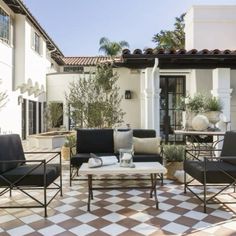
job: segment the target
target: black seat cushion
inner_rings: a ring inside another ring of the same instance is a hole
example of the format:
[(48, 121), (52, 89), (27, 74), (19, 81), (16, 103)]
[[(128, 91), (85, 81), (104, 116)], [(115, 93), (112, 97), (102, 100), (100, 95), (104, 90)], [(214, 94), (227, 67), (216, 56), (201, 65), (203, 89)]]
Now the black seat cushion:
[(156, 162), (156, 161), (162, 164), (162, 157), (158, 154), (134, 154), (133, 159), (134, 162)]
[(113, 130), (114, 129), (77, 129), (77, 153), (113, 153), (114, 151)]
[[(2, 176), (9, 180), (9, 181), (14, 182), (18, 180), (26, 174), (27, 174), (27, 175), (18, 182), (17, 182), (16, 186), (34, 186), (38, 187), (40, 186), (44, 186), (44, 169), (42, 164), (30, 173), (28, 175), (27, 173), (37, 166), (37, 164), (25, 164), (27, 165), (23, 165), (16, 167), (16, 168), (3, 173), (0, 177), (0, 186), (8, 186), (9, 184), (2, 177)], [(60, 175), (60, 165), (58, 164), (47, 164), (46, 167), (46, 186), (48, 186), (52, 183), (53, 183), (56, 178)]]
[[(71, 157), (71, 164), (72, 166), (76, 166), (78, 167), (82, 165), (83, 163), (87, 163), (89, 158), (90, 158), (90, 153), (80, 153), (76, 154), (77, 155)], [(118, 155), (116, 155), (113, 153), (94, 153), (98, 156), (117, 156), (118, 159)]]
[[(223, 170), (235, 178), (236, 178), (236, 166), (226, 162), (216, 161), (208, 161), (206, 164), (206, 182), (209, 183), (232, 183), (233, 179), (228, 176), (220, 170)], [(184, 170), (190, 175), (197, 180), (203, 184), (204, 182), (204, 162), (202, 161), (197, 161), (188, 160), (184, 161)]]
[[(152, 129), (133, 129), (133, 136), (139, 138), (149, 138), (156, 137), (156, 131)], [(118, 129), (118, 131), (127, 131), (131, 129), (129, 129)]]
[(20, 137), (18, 134), (11, 134), (7, 135), (0, 135), (0, 161), (13, 161), (11, 162), (1, 163), (0, 166), (0, 173), (3, 173), (11, 169), (13, 169), (23, 163), (21, 162), (14, 162), (14, 160), (25, 160), (24, 152), (23, 149)]
[(156, 137), (156, 131), (151, 129), (133, 129), (133, 136), (139, 138), (149, 138)]

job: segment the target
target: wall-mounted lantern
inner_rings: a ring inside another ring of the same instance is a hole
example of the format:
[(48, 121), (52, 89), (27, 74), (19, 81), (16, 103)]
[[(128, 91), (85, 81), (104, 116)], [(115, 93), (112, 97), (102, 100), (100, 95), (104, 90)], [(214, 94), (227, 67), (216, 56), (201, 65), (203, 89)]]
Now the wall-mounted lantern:
[(23, 96), (21, 95), (18, 96), (18, 102), (17, 100), (18, 104), (19, 105), (23, 103)]
[(132, 98), (132, 94), (130, 90), (125, 90), (125, 99), (131, 99)]

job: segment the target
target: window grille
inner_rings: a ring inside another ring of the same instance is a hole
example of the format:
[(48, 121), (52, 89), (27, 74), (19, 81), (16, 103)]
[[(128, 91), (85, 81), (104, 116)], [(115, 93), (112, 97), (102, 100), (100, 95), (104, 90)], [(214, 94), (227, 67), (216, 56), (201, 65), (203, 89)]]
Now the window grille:
[(0, 40), (1, 40), (9, 44), (10, 40), (9, 41), (10, 37), (10, 17), (1, 7), (0, 10)]

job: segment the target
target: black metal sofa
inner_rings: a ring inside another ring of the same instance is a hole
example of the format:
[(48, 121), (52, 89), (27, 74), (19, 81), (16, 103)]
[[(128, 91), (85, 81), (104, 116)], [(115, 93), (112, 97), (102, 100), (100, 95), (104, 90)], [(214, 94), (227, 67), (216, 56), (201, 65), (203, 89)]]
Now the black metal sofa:
[[(196, 149), (194, 151), (186, 149), (185, 162), (184, 160), (185, 180), (185, 186), (184, 188), (185, 194), (187, 189), (195, 195), (199, 200), (203, 202), (203, 209), (205, 213), (207, 204), (226, 203), (232, 203), (236, 204), (236, 201), (230, 202), (224, 202), (220, 201), (217, 197), (220, 193), (224, 193), (227, 188), (234, 186), (234, 191), (235, 193), (236, 177), (236, 131), (227, 131), (224, 138), (222, 150), (215, 150), (218, 151), (222, 151), (219, 157), (214, 156), (210, 157), (203, 157), (205, 158), (195, 156)], [(199, 193), (195, 191), (195, 188), (199, 186), (203, 188), (203, 196), (201, 197)], [(210, 195), (207, 189), (216, 187), (218, 191)], [(193, 180), (189, 182), (186, 181), (186, 174), (192, 175)], [(194, 180), (198, 180), (197, 184)]]
[[(30, 198), (29, 204), (25, 205), (13, 204), (12, 200), (9, 205), (5, 205), (1, 204), (0, 208), (36, 208), (40, 207), (44, 208), (44, 214), (47, 218), (47, 207), (50, 202), (55, 198), (58, 193), (62, 194), (62, 186), (61, 163), (61, 152), (24, 152), (21, 141), (20, 136), (16, 134), (10, 134), (8, 135), (0, 135), (0, 196), (6, 195), (7, 192), (9, 192), (9, 196), (12, 197), (13, 190), (18, 190), (22, 192), (25, 196)], [(25, 160), (25, 154), (50, 154), (51, 154), (48, 160), (43, 159), (39, 160)], [(30, 190), (42, 191), (43, 195), (42, 199), (39, 199), (32, 195)], [(50, 189), (54, 191), (52, 195), (48, 200), (47, 191)], [(54, 182), (58, 177), (60, 178), (59, 183)], [(32, 198), (36, 202), (32, 206)], [(54, 160), (52, 164), (50, 163)]]
[[(113, 135), (114, 129), (77, 129), (77, 135), (76, 154), (71, 156), (70, 161), (70, 186), (73, 180), (77, 180), (78, 172), (80, 166), (85, 162), (87, 162), (90, 157), (90, 153), (94, 153), (100, 156), (105, 156), (116, 155), (118, 159), (118, 153), (114, 153), (114, 142)], [(163, 160), (161, 154), (134, 153), (133, 158), (134, 162), (152, 162), (156, 161), (162, 164)], [(133, 136), (139, 138), (151, 138), (156, 137), (156, 131), (149, 129), (133, 129)], [(126, 130), (117, 130), (120, 131), (128, 131)], [(161, 178), (163, 181), (163, 176)]]

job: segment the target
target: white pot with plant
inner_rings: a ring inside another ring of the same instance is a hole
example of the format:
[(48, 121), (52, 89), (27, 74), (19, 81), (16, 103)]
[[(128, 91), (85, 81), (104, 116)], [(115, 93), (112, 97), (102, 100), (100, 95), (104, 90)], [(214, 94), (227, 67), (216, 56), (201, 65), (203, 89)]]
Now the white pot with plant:
[(182, 99), (183, 101), (183, 106), (184, 106), (186, 111), (182, 113), (183, 115), (183, 126), (185, 130), (191, 130), (193, 129), (192, 125), (192, 121), (195, 116), (199, 114), (203, 113), (204, 109), (205, 96), (202, 94), (198, 93), (193, 96), (194, 97), (189, 96), (189, 95)]
[(75, 135), (70, 135), (66, 136), (64, 145), (63, 145), (61, 149), (61, 153), (63, 160), (69, 160), (71, 153), (76, 144), (76, 139)]
[(220, 115), (222, 111), (223, 106), (222, 105), (221, 100), (219, 98), (212, 96), (214, 97), (211, 97), (207, 98), (205, 104), (204, 108), (206, 112), (205, 113), (209, 121), (213, 126), (214, 129), (218, 129), (216, 127), (216, 123), (220, 121)]
[(185, 146), (183, 145), (174, 145), (167, 144), (169, 145), (164, 145), (163, 150), (164, 155), (165, 165), (167, 169), (167, 178), (170, 179), (176, 179), (176, 177), (174, 175), (177, 170), (183, 170), (183, 163), (185, 152)]

